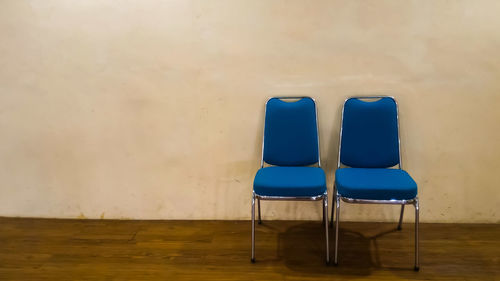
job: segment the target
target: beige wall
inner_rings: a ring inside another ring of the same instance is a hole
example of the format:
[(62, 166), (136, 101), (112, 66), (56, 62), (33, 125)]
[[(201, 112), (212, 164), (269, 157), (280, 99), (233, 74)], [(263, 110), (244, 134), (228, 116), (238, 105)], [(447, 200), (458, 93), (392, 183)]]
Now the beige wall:
[[(0, 216), (165, 219), (249, 219), (252, 181), (259, 164), (264, 101), (272, 95), (311, 95), (319, 102), (322, 156), (331, 187), (332, 173), (336, 162), (340, 107), (346, 96), (365, 94), (391, 94), (400, 102), (404, 166), (417, 180), (421, 202), (421, 220), (427, 222), (500, 222), (500, 1), (493, 1), (169, 1), (30, 1), (2, 0), (0, 7)], [(263, 212), (265, 219), (320, 219), (320, 203), (263, 202)], [(347, 220), (396, 220), (399, 208), (392, 206), (354, 206), (345, 206), (341, 217)], [(412, 221), (413, 209), (407, 208), (406, 220)]]

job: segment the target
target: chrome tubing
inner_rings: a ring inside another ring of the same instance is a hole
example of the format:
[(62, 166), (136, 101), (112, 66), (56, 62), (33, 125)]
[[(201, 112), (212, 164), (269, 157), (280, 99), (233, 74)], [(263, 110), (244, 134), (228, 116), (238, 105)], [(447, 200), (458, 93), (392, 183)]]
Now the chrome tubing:
[(335, 240), (335, 249), (334, 264), (337, 265), (338, 265), (338, 250), (339, 232), (339, 226), (340, 208), (340, 198), (337, 193), (336, 200), (336, 221)]
[(419, 271), (419, 202), (417, 197), (414, 204), (415, 208), (415, 265), (414, 269), (415, 271)]
[(323, 214), (325, 219), (324, 220), (325, 231), (326, 247), (326, 262), (328, 265), (330, 261), (329, 248), (329, 234), (328, 217), (328, 196), (326, 192), (325, 195), (323, 199)]
[(401, 208), (400, 217), (398, 225), (398, 228), (396, 229), (401, 230), (402, 228), (402, 224), (404, 212), (404, 209), (405, 205), (403, 204), (402, 203)]
[(261, 224), (262, 224), (261, 215), (261, 208), (260, 199), (258, 199), (258, 223)]
[(331, 227), (333, 226), (334, 218), (334, 211), (336, 206), (335, 201), (336, 203), (336, 195), (337, 193), (335, 183), (334, 184), (333, 194), (332, 203), (332, 208), (330, 221), (330, 225)]
[(251, 214), (252, 218), (251, 219), (252, 221), (251, 226), (252, 224), (251, 237), (252, 241), (251, 242), (251, 260), (254, 264), (255, 260), (255, 193), (253, 193), (252, 196), (252, 203)]

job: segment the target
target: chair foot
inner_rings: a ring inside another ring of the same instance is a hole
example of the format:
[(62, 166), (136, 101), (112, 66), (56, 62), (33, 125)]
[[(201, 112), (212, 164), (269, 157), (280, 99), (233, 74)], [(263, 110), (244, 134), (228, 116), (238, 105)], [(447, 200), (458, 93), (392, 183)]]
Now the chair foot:
[(258, 223), (259, 225), (262, 224), (262, 221), (259, 220)]
[(333, 227), (333, 223), (334, 222), (330, 221), (329, 226), (332, 227)]
[(255, 263), (255, 258), (251, 258), (251, 262), (254, 263)]
[(334, 262), (333, 264), (334, 266), (338, 266), (338, 262)]
[(327, 261), (324, 263), (328, 266), (330, 263), (329, 259), (328, 261)]
[(416, 266), (413, 268), (415, 269), (413, 270), (418, 272), (420, 268), (418, 267), (420, 266)]
[(402, 227), (398, 225), (397, 229), (398, 231), (402, 230)]

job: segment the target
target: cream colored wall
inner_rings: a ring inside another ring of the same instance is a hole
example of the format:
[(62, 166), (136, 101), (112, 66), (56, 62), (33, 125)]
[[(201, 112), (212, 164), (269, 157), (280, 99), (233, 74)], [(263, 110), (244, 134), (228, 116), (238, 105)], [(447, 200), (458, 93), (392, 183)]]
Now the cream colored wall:
[[(428, 222), (499, 222), (500, 198), (500, 1), (289, 1), (28, 1), (0, 0), (0, 216), (162, 219), (249, 219), (253, 176), (259, 167), (264, 103), (269, 96), (308, 95), (315, 97), (319, 105), (322, 156), (331, 191), (332, 173), (336, 162), (341, 102), (349, 95), (389, 94), (396, 97), (400, 103), (404, 166), (417, 180), (421, 202), (421, 221)], [(321, 211), (319, 203), (263, 202), (264, 219), (319, 219)], [(355, 206), (344, 207), (341, 216), (346, 220), (397, 220), (399, 208), (392, 206)], [(406, 219), (412, 221), (413, 209), (407, 208)]]

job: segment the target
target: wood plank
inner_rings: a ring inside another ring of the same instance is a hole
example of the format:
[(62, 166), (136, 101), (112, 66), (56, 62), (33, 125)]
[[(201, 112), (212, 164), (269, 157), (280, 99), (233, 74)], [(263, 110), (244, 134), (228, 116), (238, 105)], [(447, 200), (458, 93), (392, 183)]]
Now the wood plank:
[[(324, 264), (324, 229), (320, 222), (302, 221), (266, 221), (261, 225), (257, 225), (256, 238), (256, 264), (250, 263), (250, 221), (133, 221), (111, 220), (73, 220), (0, 218), (0, 280), (266, 280), (397, 280), (402, 279), (425, 280), (431, 279), (448, 280), (500, 280), (500, 224), (421, 224), (421, 272), (413, 272), (414, 224), (405, 224), (402, 231), (395, 230), (397, 223), (362, 223), (346, 222), (341, 224), (339, 256), (340, 262), (338, 266)], [(334, 236), (332, 230), (330, 238), (332, 258)]]

